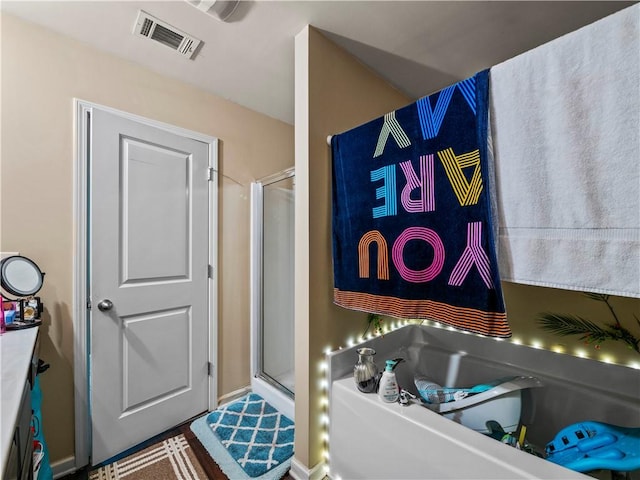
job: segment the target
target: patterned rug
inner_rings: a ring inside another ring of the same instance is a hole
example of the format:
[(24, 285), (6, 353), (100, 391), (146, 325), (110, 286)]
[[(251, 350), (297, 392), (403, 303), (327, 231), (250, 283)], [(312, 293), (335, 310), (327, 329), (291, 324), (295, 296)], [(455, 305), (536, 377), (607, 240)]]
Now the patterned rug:
[(187, 440), (183, 434), (179, 434), (154, 444), (138, 452), (97, 469), (89, 473), (89, 480), (150, 480), (154, 479), (161, 480), (207, 480), (208, 476), (198, 461)]
[(236, 401), (221, 407), (191, 424), (191, 429), (199, 440), (205, 447), (213, 459), (227, 476), (235, 480), (252, 478), (262, 480), (279, 479), (286, 473), (290, 466), (294, 440), (294, 423), (279, 412), (258, 395), (252, 393)]

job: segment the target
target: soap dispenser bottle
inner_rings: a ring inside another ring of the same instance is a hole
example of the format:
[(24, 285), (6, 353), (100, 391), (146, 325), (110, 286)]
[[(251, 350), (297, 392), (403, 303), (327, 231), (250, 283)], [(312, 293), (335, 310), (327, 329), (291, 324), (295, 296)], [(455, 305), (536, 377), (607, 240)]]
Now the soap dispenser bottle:
[(380, 380), (378, 394), (380, 398), (383, 402), (390, 403), (397, 402), (399, 395), (399, 389), (394, 370), (397, 365), (403, 359), (395, 359), (393, 360), (386, 360), (385, 371), (384, 371)]

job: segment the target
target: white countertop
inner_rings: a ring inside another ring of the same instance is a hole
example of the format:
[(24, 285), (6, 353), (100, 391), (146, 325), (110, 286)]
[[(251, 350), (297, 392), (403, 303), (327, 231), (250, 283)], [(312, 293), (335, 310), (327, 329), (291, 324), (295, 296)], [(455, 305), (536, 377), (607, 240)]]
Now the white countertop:
[(27, 381), (32, 355), (39, 328), (35, 327), (26, 329), (9, 331), (0, 336), (0, 460), (0, 476), (3, 471), (7, 462), (12, 439), (19, 412), (20, 402), (25, 382)]

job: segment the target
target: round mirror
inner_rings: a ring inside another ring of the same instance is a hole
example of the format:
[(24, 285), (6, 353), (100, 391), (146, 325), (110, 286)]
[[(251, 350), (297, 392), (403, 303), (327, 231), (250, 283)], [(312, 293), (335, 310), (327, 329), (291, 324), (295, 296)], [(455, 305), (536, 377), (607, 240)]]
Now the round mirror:
[(11, 256), (4, 259), (0, 262), (0, 283), (3, 289), (9, 293), (16, 296), (28, 296), (33, 295), (39, 291), (42, 286), (44, 273), (39, 268), (32, 260), (22, 256)]

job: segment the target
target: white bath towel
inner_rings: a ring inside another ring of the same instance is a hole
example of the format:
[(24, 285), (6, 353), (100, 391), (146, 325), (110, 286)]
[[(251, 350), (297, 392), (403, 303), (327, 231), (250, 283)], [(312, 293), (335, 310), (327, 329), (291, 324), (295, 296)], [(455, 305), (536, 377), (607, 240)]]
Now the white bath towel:
[(491, 68), (491, 122), (494, 147), (499, 226), (499, 260), (501, 279), (513, 282), (634, 297), (640, 296), (640, 5), (636, 4), (594, 23)]

